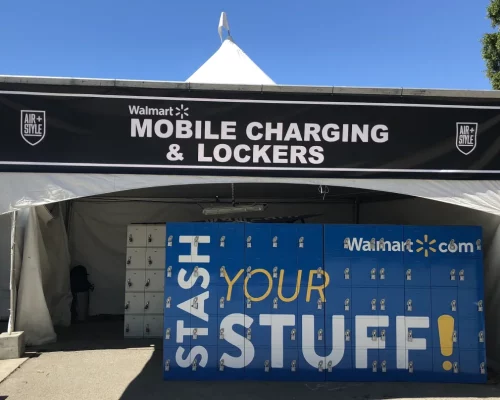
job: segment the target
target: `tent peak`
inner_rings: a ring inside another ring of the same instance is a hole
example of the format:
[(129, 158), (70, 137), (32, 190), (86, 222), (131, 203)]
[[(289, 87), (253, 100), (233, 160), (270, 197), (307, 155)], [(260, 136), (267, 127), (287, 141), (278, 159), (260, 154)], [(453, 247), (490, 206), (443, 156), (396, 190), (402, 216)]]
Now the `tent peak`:
[(229, 39), (232, 41), (227, 15), (225, 12), (222, 12), (220, 18), (218, 28), (218, 32), (222, 43), (223, 41), (222, 33), (224, 27), (227, 31), (227, 38), (225, 39)]

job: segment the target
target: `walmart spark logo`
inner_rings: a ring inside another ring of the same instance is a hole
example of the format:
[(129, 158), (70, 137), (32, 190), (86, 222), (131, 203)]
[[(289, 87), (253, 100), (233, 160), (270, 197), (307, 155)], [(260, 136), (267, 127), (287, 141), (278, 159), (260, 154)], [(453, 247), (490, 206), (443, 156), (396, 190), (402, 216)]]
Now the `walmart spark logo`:
[(436, 252), (436, 249), (432, 247), (436, 242), (435, 238), (434, 240), (428, 241), (428, 235), (424, 235), (424, 240), (423, 242), (417, 238), (416, 243), (420, 245), (420, 247), (416, 249), (416, 252), (419, 253), (423, 251), (424, 251), (425, 258), (429, 256), (429, 250), (434, 253)]

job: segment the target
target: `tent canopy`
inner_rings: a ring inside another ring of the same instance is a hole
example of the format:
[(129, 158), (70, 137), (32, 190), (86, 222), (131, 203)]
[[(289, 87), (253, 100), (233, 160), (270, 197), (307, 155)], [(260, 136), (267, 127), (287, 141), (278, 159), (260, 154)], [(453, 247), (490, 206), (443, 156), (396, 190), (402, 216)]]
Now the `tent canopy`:
[(234, 41), (229, 32), (229, 26), (226, 15), (223, 11), (220, 21), (218, 31), (222, 41), (222, 27), (228, 31), (228, 35), (218, 50), (192, 75), (188, 78), (186, 82), (199, 83), (231, 84), (273, 85), (275, 84), (272, 79), (261, 70), (245, 53)]

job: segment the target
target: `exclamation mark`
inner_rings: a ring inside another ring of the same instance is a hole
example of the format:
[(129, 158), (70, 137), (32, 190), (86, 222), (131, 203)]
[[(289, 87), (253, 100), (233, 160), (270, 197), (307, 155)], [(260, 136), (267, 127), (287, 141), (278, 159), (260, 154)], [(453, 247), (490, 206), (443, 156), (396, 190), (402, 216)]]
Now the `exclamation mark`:
[[(440, 343), (441, 352), (443, 356), (448, 357), (452, 355), (453, 351), (453, 342), (454, 322), (454, 318), (449, 315), (443, 315), (438, 318), (438, 329), (439, 333)], [(444, 370), (449, 371), (452, 369), (452, 363), (449, 361), (444, 361), (442, 365)]]

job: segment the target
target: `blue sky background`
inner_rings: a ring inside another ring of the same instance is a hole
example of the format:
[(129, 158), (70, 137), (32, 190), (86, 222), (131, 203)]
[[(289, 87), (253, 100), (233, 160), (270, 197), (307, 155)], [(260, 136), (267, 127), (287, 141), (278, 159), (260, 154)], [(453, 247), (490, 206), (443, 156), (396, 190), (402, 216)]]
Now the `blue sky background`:
[(492, 31), (486, 12), (488, 0), (270, 0), (184, 0), (180, 1), (164, 0), (87, 0), (83, 1), (51, 0), (3, 0), (0, 9), (0, 74), (58, 76), (184, 81), (220, 47), (217, 28), (220, 12), (227, 11), (233, 39), (275, 82), (283, 84), (354, 86), (490, 89), (489, 82), (485, 79), (480, 40), (483, 33)]

